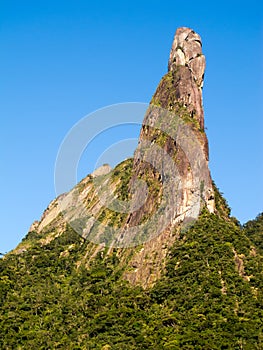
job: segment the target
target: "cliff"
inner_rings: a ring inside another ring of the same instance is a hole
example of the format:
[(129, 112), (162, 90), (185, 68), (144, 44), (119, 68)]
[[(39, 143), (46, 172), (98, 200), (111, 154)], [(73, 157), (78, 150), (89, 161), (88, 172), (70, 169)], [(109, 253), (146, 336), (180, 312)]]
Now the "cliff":
[(238, 221), (230, 216), (230, 208), (212, 181), (208, 166), (208, 143), (204, 128), (204, 115), (202, 103), (202, 89), (205, 63), (200, 36), (188, 28), (179, 28), (176, 33), (170, 55), (167, 74), (162, 78), (145, 115), (134, 158), (125, 160), (113, 169), (105, 165), (83, 179), (70, 191), (53, 200), (43, 214), (40, 220), (33, 223), (28, 233), (16, 249), (0, 259), (0, 349), (6, 349), (155, 349), (262, 349), (263, 341), (263, 299), (262, 214), (242, 227)]
[[(179, 236), (179, 231), (194, 223), (204, 206), (211, 212), (215, 211), (214, 191), (208, 165), (208, 143), (204, 128), (204, 115), (202, 101), (202, 90), (205, 66), (205, 58), (202, 52), (201, 37), (189, 28), (179, 28), (176, 32), (170, 54), (168, 65), (168, 72), (161, 80), (151, 101), (143, 121), (138, 144), (133, 160), (127, 160), (112, 170), (108, 166), (104, 166), (85, 178), (69, 192), (55, 199), (49, 206), (39, 222), (35, 222), (30, 230), (39, 234), (46, 233), (41, 242), (45, 245), (64, 231), (67, 224), (92, 244), (86, 254), (88, 262), (101, 251), (109, 256), (114, 248), (118, 248), (118, 255), (122, 265), (126, 266), (123, 276), (134, 284), (140, 284), (147, 287), (153, 284), (160, 276), (165, 267), (165, 259), (171, 246)], [(19, 247), (17, 251), (27, 249), (24, 247)], [(125, 211), (119, 209), (125, 207), (129, 208)]]

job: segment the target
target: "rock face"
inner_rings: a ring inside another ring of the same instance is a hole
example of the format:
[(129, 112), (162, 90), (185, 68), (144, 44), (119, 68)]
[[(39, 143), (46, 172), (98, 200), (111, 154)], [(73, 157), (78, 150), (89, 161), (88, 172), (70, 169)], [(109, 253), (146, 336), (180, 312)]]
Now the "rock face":
[[(205, 63), (200, 36), (188, 28), (178, 28), (172, 46), (168, 66), (168, 73), (162, 78), (152, 99), (144, 119), (137, 148), (133, 159), (124, 161), (111, 171), (110, 167), (105, 165), (84, 179), (68, 193), (61, 196), (52, 202), (39, 222), (34, 223), (31, 230), (37, 233), (51, 233), (42, 244), (46, 244), (63, 231), (66, 223), (91, 243), (83, 259), (84, 264), (100, 253), (104, 256), (110, 254), (115, 248), (126, 278), (133, 284), (141, 284), (144, 288), (152, 285), (159, 277), (165, 266), (166, 257), (175, 240), (180, 236), (180, 230), (197, 218), (202, 208), (206, 206), (211, 213), (215, 208), (213, 187), (208, 165), (208, 143), (204, 128), (204, 116), (202, 102), (202, 91)], [(129, 210), (116, 210), (129, 201)], [(117, 205), (108, 206), (104, 205), (109, 199)]]
[[(187, 213), (193, 205), (193, 196), (199, 196), (203, 204), (207, 206), (212, 213), (214, 209), (214, 198), (211, 178), (208, 166), (208, 144), (204, 129), (204, 116), (202, 102), (202, 91), (205, 63), (200, 36), (188, 28), (179, 28), (176, 32), (171, 51), (168, 66), (168, 72), (161, 81), (151, 101), (151, 105), (144, 119), (137, 150), (134, 158), (133, 179), (142, 177), (145, 173), (159, 181), (161, 186), (165, 183), (163, 173), (168, 164), (163, 164), (164, 155), (156, 150), (156, 145), (162, 148), (170, 157), (175, 165), (175, 169), (170, 172), (171, 180), (169, 184), (170, 195), (177, 200), (170, 205), (175, 205), (171, 220), (172, 224), (183, 219), (183, 213)], [(129, 225), (137, 225), (145, 214), (152, 209), (156, 200), (156, 193), (153, 199), (149, 194), (148, 199), (138, 211), (130, 215)], [(138, 201), (140, 196), (138, 192)]]
[[(150, 237), (144, 244), (143, 249), (132, 258), (130, 263), (135, 269), (126, 273), (126, 278), (133, 283), (142, 283), (146, 286), (154, 282), (158, 276), (164, 260), (169, 248), (178, 237), (176, 229), (178, 224), (186, 223), (197, 218), (204, 205), (213, 213), (215, 207), (213, 186), (208, 166), (208, 144), (206, 135), (204, 131), (204, 116), (202, 102), (202, 90), (205, 66), (205, 58), (202, 52), (202, 45), (200, 36), (189, 28), (179, 28), (176, 32), (172, 46), (168, 66), (168, 72), (162, 79), (153, 97), (143, 122), (138, 147), (135, 153), (132, 175), (131, 188), (135, 187), (133, 183), (139, 178), (144, 178), (145, 174), (152, 180), (152, 185), (147, 198), (139, 209), (129, 215), (126, 223), (128, 227), (139, 226), (161, 208), (162, 197), (167, 198), (164, 206), (165, 216), (160, 214), (154, 226), (155, 232), (155, 237)], [(134, 195), (139, 203), (140, 197), (145, 198), (145, 194), (140, 188)], [(147, 263), (147, 256), (155, 256)], [(145, 229), (145, 236), (149, 230)]]
[(192, 74), (194, 79), (199, 87), (203, 87), (203, 81), (205, 66), (205, 58), (202, 52), (202, 44), (200, 36), (192, 30), (188, 28), (179, 28), (176, 32), (176, 34), (173, 42), (168, 65), (168, 70), (171, 71), (175, 70), (179, 66), (185, 66), (189, 68)]
[[(175, 95), (172, 102), (178, 102), (186, 106), (191, 116), (198, 120), (201, 129), (204, 129), (204, 117), (202, 103), (202, 90), (205, 67), (205, 57), (202, 53), (202, 44), (200, 36), (189, 28), (179, 28), (177, 31), (173, 42), (168, 65), (168, 70), (175, 79), (174, 83)], [(159, 90), (164, 90), (161, 85)], [(164, 102), (165, 108), (169, 107)], [(157, 88), (156, 94), (160, 93)]]

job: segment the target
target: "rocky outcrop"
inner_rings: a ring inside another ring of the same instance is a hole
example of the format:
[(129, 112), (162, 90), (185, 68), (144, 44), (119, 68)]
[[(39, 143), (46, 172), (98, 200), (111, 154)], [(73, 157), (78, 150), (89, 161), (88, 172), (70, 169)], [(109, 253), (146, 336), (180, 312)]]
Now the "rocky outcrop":
[(168, 65), (168, 70), (171, 71), (176, 70), (180, 66), (184, 66), (188, 67), (191, 72), (194, 79), (198, 87), (203, 87), (203, 82), (205, 67), (205, 58), (202, 52), (202, 44), (200, 36), (191, 29), (182, 27), (177, 30), (175, 37), (173, 42)]
[[(176, 32), (171, 51), (168, 67), (169, 71), (161, 81), (152, 99), (150, 107), (145, 117), (140, 135), (139, 144), (134, 159), (133, 180), (143, 177), (145, 173), (159, 181), (161, 187), (165, 184), (164, 173), (168, 171), (171, 178), (168, 185), (169, 189), (169, 195), (174, 198), (170, 205), (174, 205), (173, 214), (170, 214), (170, 220), (173, 224), (177, 218), (183, 219), (183, 213), (190, 212), (196, 198), (200, 198), (201, 206), (205, 204), (212, 213), (214, 209), (214, 197), (212, 183), (208, 166), (208, 144), (206, 135), (204, 131), (204, 116), (202, 102), (202, 89), (205, 63), (200, 36), (188, 28), (179, 28)], [(128, 225), (138, 225), (143, 216), (151, 212), (158, 198), (155, 193), (155, 200), (149, 195), (147, 200), (138, 211), (130, 214)], [(167, 154), (170, 160), (164, 164), (164, 158)], [(137, 193), (137, 199), (139, 202), (141, 193)], [(163, 152), (158, 151), (157, 147), (161, 148)]]
[[(179, 28), (176, 32), (171, 51), (168, 66), (168, 72), (162, 79), (153, 97), (149, 108), (144, 119), (140, 135), (138, 147), (135, 153), (131, 184), (131, 188), (135, 187), (135, 182), (147, 174), (148, 184), (152, 178), (152, 185), (145, 201), (145, 193), (140, 189), (134, 192), (134, 196), (137, 203), (142, 202), (141, 208), (129, 214), (126, 224), (127, 227), (140, 227), (141, 232), (138, 239), (143, 241), (145, 247), (131, 259), (130, 266), (136, 268), (126, 273), (126, 278), (133, 283), (142, 283), (146, 286), (152, 283), (158, 276), (168, 249), (178, 237), (175, 233), (175, 227), (179, 224), (184, 226), (194, 221), (198, 216), (203, 206), (207, 207), (209, 211), (213, 212), (215, 208), (213, 187), (208, 165), (208, 143), (204, 128), (204, 115), (202, 101), (202, 92), (205, 64), (205, 58), (202, 52), (202, 45), (200, 36), (189, 28)], [(152, 225), (145, 225), (145, 220), (151, 222), (151, 217), (160, 211)], [(144, 256), (150, 256), (153, 258), (146, 260)]]
[(65, 225), (69, 225), (84, 238), (92, 243), (85, 254), (83, 261), (86, 265), (100, 252), (105, 256), (117, 248), (117, 253), (124, 272), (124, 277), (134, 284), (141, 284), (144, 288), (151, 285), (161, 276), (169, 249), (180, 235), (180, 229), (185, 228), (197, 218), (202, 207), (206, 206), (210, 212), (214, 211), (214, 192), (208, 165), (208, 143), (204, 128), (204, 116), (202, 102), (202, 91), (205, 63), (200, 36), (188, 28), (179, 28), (176, 32), (171, 51), (168, 66), (168, 73), (162, 78), (152, 99), (144, 119), (134, 159), (125, 161), (112, 170), (106, 164), (84, 179), (68, 193), (62, 195), (52, 202), (44, 213), (40, 221), (33, 224), (31, 228), (35, 233), (52, 232), (43, 244), (48, 242), (65, 229)]

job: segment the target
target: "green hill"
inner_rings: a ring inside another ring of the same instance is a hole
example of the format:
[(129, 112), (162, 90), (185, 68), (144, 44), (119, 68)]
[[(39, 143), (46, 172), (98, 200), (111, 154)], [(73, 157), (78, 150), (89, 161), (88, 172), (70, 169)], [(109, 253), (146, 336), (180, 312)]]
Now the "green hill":
[[(37, 244), (22, 254), (11, 254), (0, 260), (1, 282), (1, 309), (0, 324), (2, 349), (183, 349), (262, 349), (263, 345), (263, 281), (262, 277), (263, 259), (256, 244), (249, 238), (253, 226), (253, 235), (259, 237), (263, 231), (257, 230), (259, 218), (241, 227), (233, 220), (226, 220), (204, 210), (199, 219), (189, 230), (181, 232), (179, 238), (170, 250), (166, 271), (153, 287), (145, 290), (138, 286), (132, 286), (121, 278), (123, 272), (116, 251), (105, 259), (100, 251), (90, 264), (89, 268), (78, 264), (89, 244), (69, 228), (61, 235), (44, 247)], [(25, 240), (31, 240), (30, 234)]]

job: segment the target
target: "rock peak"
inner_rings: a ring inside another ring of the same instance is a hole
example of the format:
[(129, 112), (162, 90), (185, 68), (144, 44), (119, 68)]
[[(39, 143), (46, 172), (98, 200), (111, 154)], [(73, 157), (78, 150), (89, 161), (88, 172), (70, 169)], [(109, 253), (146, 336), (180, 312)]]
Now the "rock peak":
[(182, 27), (177, 29), (173, 42), (171, 50), (170, 55), (168, 66), (168, 71), (172, 71), (176, 70), (180, 66), (185, 66), (189, 68), (198, 87), (202, 87), (205, 68), (205, 57), (202, 53), (202, 44), (201, 37), (195, 32), (191, 29), (186, 27)]

